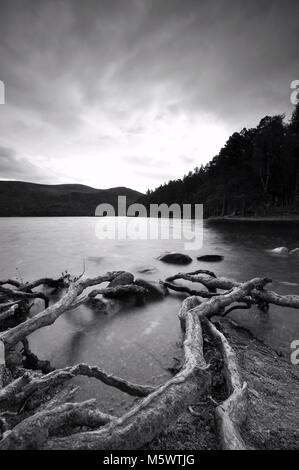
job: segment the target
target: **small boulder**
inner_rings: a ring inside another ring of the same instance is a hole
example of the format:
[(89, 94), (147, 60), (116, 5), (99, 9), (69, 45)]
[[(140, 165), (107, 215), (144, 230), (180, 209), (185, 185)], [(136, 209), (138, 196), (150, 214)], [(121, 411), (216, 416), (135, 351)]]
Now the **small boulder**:
[(160, 299), (165, 297), (168, 293), (168, 289), (163, 285), (158, 282), (154, 281), (148, 281), (141, 278), (139, 278), (135, 280), (135, 284), (144, 288), (148, 291), (148, 296), (152, 299)]
[(120, 274), (113, 279), (109, 284), (108, 287), (114, 287), (124, 285), (128, 285), (133, 283), (134, 281), (134, 277), (131, 273), (127, 272), (123, 272), (125, 273)]
[(290, 254), (294, 254), (299, 256), (299, 248), (296, 248), (294, 249), (289, 252)]
[(198, 257), (197, 256), (197, 260), (207, 262), (219, 262), (223, 260), (224, 258), (223, 256), (219, 255), (203, 255)]
[(161, 261), (168, 263), (180, 265), (186, 265), (191, 263), (192, 262), (192, 258), (188, 255), (187, 255), (180, 253), (168, 253), (161, 255), (158, 259)]

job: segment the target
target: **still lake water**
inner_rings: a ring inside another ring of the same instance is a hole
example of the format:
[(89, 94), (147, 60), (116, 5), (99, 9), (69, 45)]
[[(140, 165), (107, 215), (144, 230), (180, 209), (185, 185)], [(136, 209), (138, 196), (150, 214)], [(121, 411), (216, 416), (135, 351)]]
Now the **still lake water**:
[[(151, 280), (158, 280), (180, 271), (190, 272), (200, 268), (214, 270), (217, 275), (244, 281), (257, 276), (270, 276), (273, 280), (272, 289), (282, 294), (299, 294), (299, 256), (277, 256), (266, 251), (279, 246), (286, 246), (291, 249), (299, 246), (298, 225), (261, 223), (216, 225), (204, 222), (204, 241), (201, 249), (187, 252), (194, 260), (190, 265), (182, 267), (163, 263), (156, 258), (164, 251), (183, 251), (183, 243), (178, 240), (151, 240), (147, 241), (101, 240), (96, 236), (96, 225), (100, 219), (82, 217), (54, 218), (0, 218), (1, 278), (20, 276), (27, 281), (46, 276), (57, 278), (65, 269), (72, 274), (81, 274), (85, 259), (85, 271), (88, 276), (94, 276), (113, 270), (128, 270), (136, 276)], [(62, 315), (55, 323), (32, 334), (30, 338), (31, 349), (44, 359), (49, 359), (55, 367), (62, 367), (80, 362), (87, 362), (92, 365), (97, 365), (114, 374), (140, 383), (157, 384), (164, 382), (171, 375), (166, 368), (173, 366), (173, 357), (180, 357), (181, 332), (177, 316), (181, 302), (179, 296), (171, 294), (164, 301), (148, 304), (143, 307), (128, 308), (112, 316), (98, 314), (84, 307)], [(291, 340), (299, 339), (299, 311), (271, 306), (268, 315), (254, 309), (234, 312), (230, 316), (249, 328), (261, 339), (289, 357)], [(77, 399), (96, 397), (103, 410), (119, 413), (127, 408), (135, 400), (93, 379), (79, 378), (75, 380), (80, 386)], [(219, 263), (205, 263), (197, 261), (195, 257), (204, 254), (221, 254), (225, 259)], [(138, 269), (149, 266), (157, 269), (153, 274), (139, 274)], [(156, 224), (162, 224), (161, 219), (156, 219)]]

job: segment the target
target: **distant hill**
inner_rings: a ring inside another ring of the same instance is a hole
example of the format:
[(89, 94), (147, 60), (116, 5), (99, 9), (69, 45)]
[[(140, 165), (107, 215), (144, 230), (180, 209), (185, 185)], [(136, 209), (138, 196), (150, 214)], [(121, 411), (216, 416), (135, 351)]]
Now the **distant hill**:
[(118, 196), (122, 195), (127, 197), (127, 205), (134, 203), (142, 196), (142, 193), (125, 187), (119, 187), (107, 189), (96, 189), (88, 186), (77, 184), (47, 185), (15, 181), (0, 181), (0, 216), (94, 216), (96, 207), (102, 203), (108, 203), (113, 205), (117, 214), (117, 206)]

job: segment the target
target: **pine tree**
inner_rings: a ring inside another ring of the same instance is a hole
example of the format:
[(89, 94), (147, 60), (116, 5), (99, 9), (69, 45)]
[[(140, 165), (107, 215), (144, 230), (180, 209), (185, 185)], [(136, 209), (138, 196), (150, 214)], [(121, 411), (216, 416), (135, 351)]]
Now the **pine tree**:
[(299, 136), (299, 102), (298, 102), (294, 111), (291, 118), (290, 123), (290, 130)]

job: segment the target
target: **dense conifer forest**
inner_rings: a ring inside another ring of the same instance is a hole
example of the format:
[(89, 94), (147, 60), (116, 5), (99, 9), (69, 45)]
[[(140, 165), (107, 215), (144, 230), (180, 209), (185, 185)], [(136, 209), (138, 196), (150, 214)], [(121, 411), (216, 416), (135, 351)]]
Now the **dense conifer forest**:
[(205, 166), (197, 167), (180, 179), (172, 180), (158, 187), (154, 190), (148, 190), (142, 200), (147, 206), (152, 203), (192, 203), (203, 203), (205, 217), (230, 215), (251, 216), (260, 216), (299, 213), (299, 105), (298, 103), (290, 119), (287, 123), (284, 115), (267, 116), (263, 118), (255, 128), (248, 129), (244, 128), (239, 132), (232, 134), (220, 152)]

